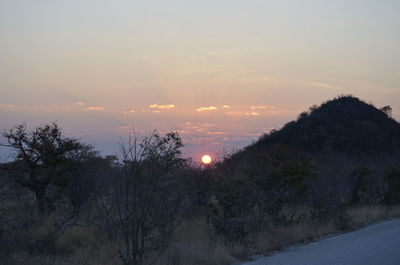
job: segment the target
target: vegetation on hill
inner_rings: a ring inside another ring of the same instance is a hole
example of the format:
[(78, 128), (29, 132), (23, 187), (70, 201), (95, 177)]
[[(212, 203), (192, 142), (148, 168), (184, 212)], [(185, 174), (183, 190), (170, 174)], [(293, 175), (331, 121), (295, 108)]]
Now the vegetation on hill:
[(379, 109), (353, 96), (340, 96), (324, 103), (320, 106), (313, 105), (308, 112), (301, 113), (296, 121), (291, 121), (281, 128), (264, 135), (253, 144), (234, 154), (225, 160), (221, 168), (228, 168), (233, 172), (240, 172), (248, 170), (255, 170), (263, 166), (257, 162), (276, 148), (290, 148), (295, 152), (310, 156), (318, 177), (313, 183), (307, 195), (308, 200), (312, 202), (329, 201), (333, 204), (350, 201), (365, 202), (375, 202), (382, 201), (387, 191), (385, 174), (385, 170), (393, 165), (397, 165), (400, 160), (400, 124), (391, 117), (391, 109), (389, 105)]
[(400, 149), (400, 124), (391, 117), (391, 109), (389, 105), (379, 109), (372, 104), (368, 104), (357, 98), (352, 96), (341, 96), (324, 103), (319, 107), (315, 105), (311, 107), (308, 112), (302, 112), (296, 121), (289, 122), (281, 129), (264, 135), (254, 144), (246, 148), (248, 150), (265, 148), (278, 144), (296, 147), (305, 151), (319, 154), (333, 152), (347, 153), (353, 155), (361, 155), (366, 153), (373, 154), (394, 152), (398, 154)]

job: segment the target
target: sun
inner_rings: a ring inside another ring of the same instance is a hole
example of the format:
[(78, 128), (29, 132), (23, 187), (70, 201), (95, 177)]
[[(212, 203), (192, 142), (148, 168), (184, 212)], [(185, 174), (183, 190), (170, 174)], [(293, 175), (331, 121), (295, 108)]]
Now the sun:
[(201, 161), (202, 159), (202, 163), (205, 164), (210, 164), (212, 161), (212, 159), (210, 155), (203, 155)]

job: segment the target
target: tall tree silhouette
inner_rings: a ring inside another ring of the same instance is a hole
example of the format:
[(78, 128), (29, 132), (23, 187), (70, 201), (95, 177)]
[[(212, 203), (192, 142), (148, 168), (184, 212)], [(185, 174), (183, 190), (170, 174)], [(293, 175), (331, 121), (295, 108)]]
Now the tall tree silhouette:
[[(92, 147), (81, 143), (77, 140), (72, 138), (68, 138), (62, 135), (62, 131), (55, 121), (53, 123), (40, 126), (31, 131), (27, 130), (26, 124), (20, 124), (7, 131), (4, 131), (3, 136), (7, 139), (9, 146), (16, 150), (16, 161), (7, 169), (17, 171), (22, 171), (23, 174), (15, 174), (16, 181), (23, 187), (27, 188), (35, 194), (37, 214), (42, 217), (51, 209), (52, 199), (56, 196), (60, 194), (60, 190), (64, 189), (68, 182), (66, 172), (73, 170), (70, 166), (69, 160), (73, 152), (86, 151)], [(52, 186), (58, 193), (54, 193), (50, 196), (48, 188)]]

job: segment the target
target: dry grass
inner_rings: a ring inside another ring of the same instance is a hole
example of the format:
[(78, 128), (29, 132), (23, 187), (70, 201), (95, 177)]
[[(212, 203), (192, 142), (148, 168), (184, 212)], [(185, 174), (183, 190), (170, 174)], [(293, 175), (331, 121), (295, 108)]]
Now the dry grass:
[[(316, 224), (307, 217), (301, 222), (290, 225), (279, 225), (271, 227), (267, 230), (249, 235), (249, 245), (226, 245), (220, 239), (215, 237), (212, 228), (199, 218), (197, 219), (187, 220), (179, 226), (169, 249), (161, 259), (158, 264), (179, 265), (224, 265), (231, 264), (239, 260), (247, 260), (251, 255), (267, 254), (275, 251), (284, 249), (294, 244), (303, 243), (314, 241), (326, 236), (335, 234), (340, 232), (336, 224), (333, 220), (325, 223)], [(352, 207), (347, 210), (347, 214), (350, 216), (348, 225), (350, 229), (355, 229), (377, 221), (400, 216), (400, 206), (392, 207), (381, 205), (368, 205)]]
[(268, 231), (264, 231), (253, 235), (257, 254), (266, 253), (277, 250), (280, 250), (294, 244), (307, 242), (315, 240), (325, 235), (335, 232), (335, 227), (333, 223), (330, 223), (318, 225), (314, 225), (310, 223), (300, 223), (287, 226), (277, 226), (272, 229)]
[(56, 242), (55, 247), (58, 255), (69, 256), (72, 262), (79, 264), (90, 265), (111, 265), (116, 264), (120, 265), (121, 261), (118, 255), (118, 249), (120, 249), (120, 244), (117, 242), (111, 242), (105, 238), (103, 234), (100, 233), (92, 227), (88, 227), (76, 226), (69, 230), (61, 237)]
[(103, 235), (91, 227), (76, 226), (69, 229), (55, 241), (53, 245), (48, 246), (46, 252), (39, 255), (31, 255), (29, 249), (33, 246), (35, 241), (38, 241), (44, 238), (55, 229), (51, 217), (38, 225), (34, 225), (28, 229), (22, 230), (18, 233), (13, 233), (12, 238), (9, 238), (9, 242), (15, 242), (11, 249), (18, 249), (18, 251), (13, 252), (7, 257), (0, 258), (0, 265), (92, 265), (121, 265), (121, 261), (118, 255), (118, 244), (112, 243), (105, 239)]
[[(267, 254), (276, 250), (281, 250), (295, 244), (314, 241), (326, 236), (336, 234), (341, 232), (338, 228), (334, 221), (327, 222), (323, 224), (315, 224), (309, 219), (302, 220), (302, 222), (290, 225), (282, 226), (276, 226), (269, 230), (258, 233), (253, 235), (254, 245), (257, 254)], [(370, 205), (362, 205), (348, 208), (346, 212), (349, 217), (349, 224), (347, 225), (351, 231), (375, 222), (400, 217), (400, 206)]]
[(398, 205), (393, 206), (379, 205), (365, 205), (363, 206), (358, 206), (349, 208), (348, 211), (349, 216), (351, 216), (353, 225), (357, 227), (363, 226), (368, 224), (382, 220), (399, 217), (400, 215), (400, 206)]
[(211, 226), (206, 224), (201, 218), (195, 218), (190, 220), (186, 220), (178, 227), (172, 240), (169, 248), (157, 263), (159, 265), (211, 265), (216, 264), (221, 265), (225, 265), (233, 263), (235, 259), (231, 257), (231, 251), (229, 247), (222, 243), (219, 239), (215, 237)]

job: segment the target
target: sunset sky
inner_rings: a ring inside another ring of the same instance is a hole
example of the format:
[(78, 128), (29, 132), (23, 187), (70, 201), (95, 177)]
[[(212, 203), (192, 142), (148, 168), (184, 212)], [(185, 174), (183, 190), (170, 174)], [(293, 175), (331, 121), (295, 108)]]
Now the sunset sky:
[[(179, 130), (186, 145), (184, 155), (198, 159), (202, 153), (218, 153), (223, 149), (242, 148), (273, 128), (277, 129), (314, 104), (319, 104), (340, 94), (352, 94), (377, 106), (392, 105), (394, 118), (400, 119), (400, 0), (284, 0), (280, 1), (258, 0), (168, 0), (129, 1), (89, 0), (0, 0), (0, 129), (6, 129), (24, 121), (31, 127), (57, 120), (66, 134), (96, 146), (104, 154), (116, 154), (120, 137), (124, 138), (133, 128), (144, 133), (156, 129), (164, 132)], [(6, 155), (4, 150), (0, 150), (0, 159)]]

